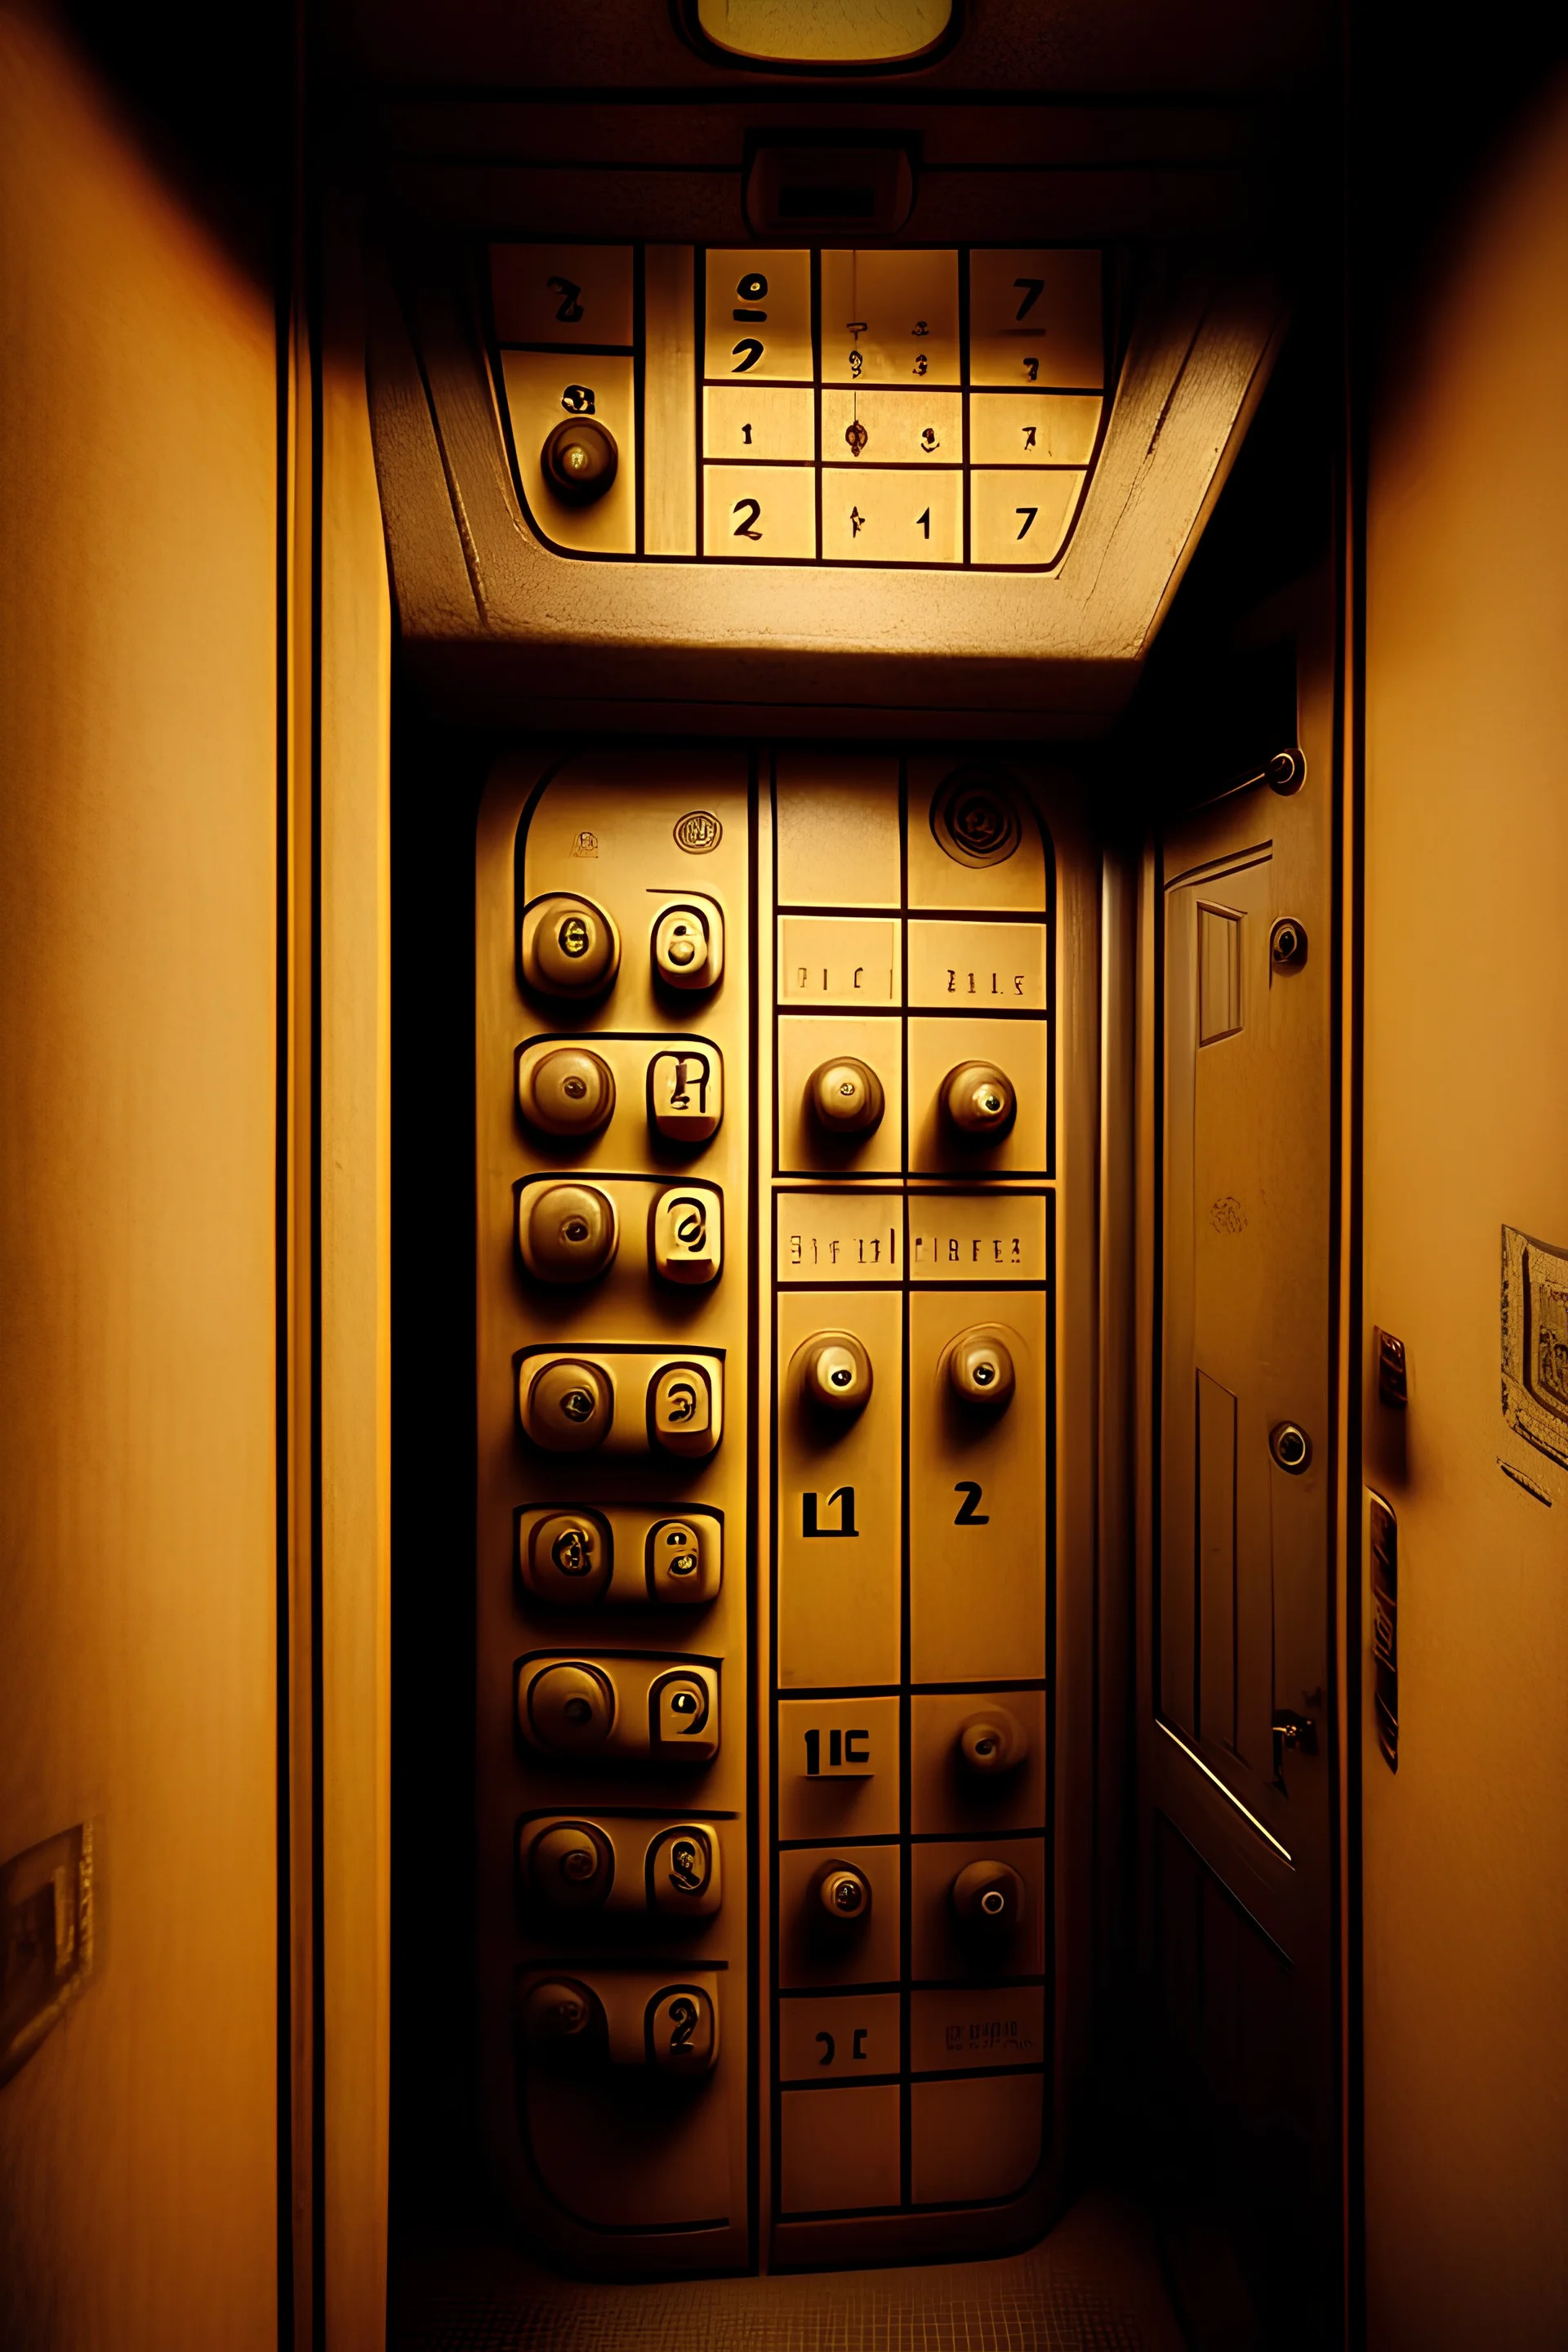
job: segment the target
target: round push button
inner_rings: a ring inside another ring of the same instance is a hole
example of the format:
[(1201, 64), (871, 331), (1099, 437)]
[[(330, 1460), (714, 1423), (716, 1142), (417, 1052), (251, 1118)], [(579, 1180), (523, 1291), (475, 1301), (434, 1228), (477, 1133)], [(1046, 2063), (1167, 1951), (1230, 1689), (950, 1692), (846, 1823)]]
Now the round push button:
[(609, 1843), (602, 1832), (580, 1822), (551, 1823), (534, 1837), (528, 1856), (529, 1876), (539, 1899), (553, 1910), (575, 1912), (599, 1907), (607, 1898), (614, 1878), (614, 1858)]
[(804, 1348), (804, 1391), (810, 1405), (834, 1415), (858, 1413), (868, 1401), (873, 1386), (872, 1366), (864, 1345), (851, 1334), (840, 1331), (816, 1333)]
[(1013, 1770), (1026, 1757), (1028, 1743), (1025, 1728), (1009, 1709), (993, 1706), (969, 1718), (961, 1727), (957, 1743), (960, 1760), (966, 1770), (983, 1778), (998, 1777)]
[(542, 1055), (525, 1055), (519, 1068), (519, 1101), (523, 1118), (544, 1134), (566, 1137), (586, 1137), (605, 1126), (614, 1112), (616, 1095), (614, 1076), (607, 1064), (597, 1055), (581, 1046), (554, 1047)]
[(537, 1672), (528, 1687), (526, 1706), (527, 1727), (532, 1739), (549, 1750), (570, 1754), (586, 1754), (603, 1747), (613, 1729), (616, 1711), (614, 1692), (606, 1676), (597, 1668), (580, 1661), (554, 1663)]
[(528, 1378), (530, 1367), (526, 1360), (523, 1367), (524, 1389), (521, 1417), (528, 1436), (548, 1452), (583, 1453), (599, 1444), (609, 1432), (613, 1414), (613, 1393), (607, 1375), (596, 1365), (568, 1358), (552, 1358)]
[(974, 1861), (960, 1871), (952, 1883), (950, 1900), (956, 1922), (966, 1933), (989, 1941), (1000, 1941), (1012, 1933), (1022, 1919), (1025, 1905), (1025, 1885), (1018, 1873), (1006, 1864), (990, 1859)]
[(814, 1880), (816, 1900), (823, 1923), (840, 1931), (858, 1927), (869, 1918), (872, 1906), (872, 1886), (864, 1874), (853, 1865), (836, 1860), (826, 1864)]
[(964, 1405), (1000, 1412), (1011, 1401), (1016, 1382), (1012, 1353), (999, 1337), (979, 1328), (961, 1334), (950, 1349), (947, 1360), (948, 1380), (952, 1391)]
[(521, 2020), (524, 2037), (532, 2047), (542, 2049), (583, 2042), (594, 2021), (597, 2004), (586, 1987), (572, 1979), (536, 1981), (524, 1997)]
[(832, 1137), (870, 1133), (878, 1127), (884, 1114), (885, 1097), (881, 1081), (868, 1065), (854, 1057), (842, 1057), (821, 1064), (812, 1074), (806, 1087), (806, 1107), (818, 1127)]
[(562, 1181), (529, 1189), (520, 1205), (520, 1246), (527, 1271), (540, 1280), (559, 1284), (585, 1283), (605, 1273), (616, 1258), (618, 1241), (617, 1223), (613, 1201), (595, 1186)]
[(1002, 1136), (1011, 1127), (1016, 1112), (1016, 1095), (1011, 1081), (994, 1064), (978, 1061), (963, 1064), (951, 1072), (942, 1086), (941, 1099), (946, 1120), (965, 1142), (984, 1142)]
[(522, 974), (529, 986), (549, 996), (583, 999), (603, 992), (615, 980), (620, 951), (618, 936), (608, 915), (588, 899), (563, 893), (546, 898), (526, 911), (522, 940)]
[(542, 467), (546, 483), (563, 502), (575, 506), (589, 505), (604, 496), (614, 483), (619, 465), (616, 443), (608, 429), (595, 418), (569, 417), (558, 424), (546, 438), (542, 452)]

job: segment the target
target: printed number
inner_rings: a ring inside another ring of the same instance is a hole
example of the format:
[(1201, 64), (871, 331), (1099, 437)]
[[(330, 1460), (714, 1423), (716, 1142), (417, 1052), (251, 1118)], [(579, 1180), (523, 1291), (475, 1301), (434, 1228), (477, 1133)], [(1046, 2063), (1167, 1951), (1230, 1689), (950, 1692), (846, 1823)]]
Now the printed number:
[(672, 2001), (668, 2011), (671, 2031), (668, 2047), (671, 2051), (685, 2050), (691, 2045), (699, 2013), (695, 2003), (686, 1997), (680, 1997)]
[(824, 2067), (831, 2065), (834, 2059), (836, 2047), (834, 2036), (826, 2031), (819, 2031), (815, 2037), (818, 2043), (825, 2045), (824, 2053), (817, 2063)]
[(595, 412), (595, 396), (593, 388), (573, 383), (564, 388), (562, 396), (562, 408), (570, 415), (593, 415)]
[(916, 519), (918, 526), (921, 528), (926, 541), (930, 539), (931, 510), (929, 506), (920, 517)]
[(559, 294), (562, 299), (555, 314), (558, 322), (575, 323), (583, 320), (584, 310), (579, 298), (582, 290), (579, 285), (563, 277), (552, 277), (547, 279), (547, 290)]
[(1027, 373), (1027, 380), (1031, 383), (1037, 381), (1040, 363), (1037, 357), (1026, 357), (1023, 363)]
[(738, 362), (732, 373), (740, 373), (747, 372), (757, 364), (763, 353), (763, 343), (756, 337), (743, 337), (732, 348), (732, 354)]
[(956, 1526), (982, 1526), (989, 1524), (989, 1515), (980, 1511), (978, 1507), (983, 1496), (983, 1490), (979, 1482), (964, 1481), (955, 1484), (954, 1492), (964, 1498), (952, 1522)]
[(1038, 512), (1037, 508), (1026, 508), (1021, 507), (1014, 510), (1018, 514), (1026, 518), (1016, 537), (1019, 541), (1023, 540), (1027, 534)]
[(752, 430), (751, 424), (746, 423), (742, 425), (743, 446), (751, 446)]
[(732, 513), (742, 518), (736, 525), (732, 535), (757, 541), (763, 535), (757, 526), (762, 509), (760, 501), (750, 497), (737, 500), (732, 508)]
[(1020, 277), (1014, 280), (1015, 289), (1024, 290), (1024, 298), (1016, 313), (1016, 320), (1021, 321), (1035, 305), (1043, 291), (1045, 280)]
[(804, 1538), (857, 1538), (855, 1488), (851, 1486), (843, 1486), (830, 1493), (826, 1498), (827, 1507), (839, 1506), (839, 1524), (837, 1528), (819, 1525), (819, 1497), (816, 1492), (807, 1491), (802, 1494), (802, 1533)]
[[(830, 1770), (870, 1765), (869, 1728), (866, 1727), (830, 1727), (828, 1734), (828, 1759)], [(821, 1771), (821, 1730), (814, 1726), (804, 1733), (807, 1777), (817, 1777)]]

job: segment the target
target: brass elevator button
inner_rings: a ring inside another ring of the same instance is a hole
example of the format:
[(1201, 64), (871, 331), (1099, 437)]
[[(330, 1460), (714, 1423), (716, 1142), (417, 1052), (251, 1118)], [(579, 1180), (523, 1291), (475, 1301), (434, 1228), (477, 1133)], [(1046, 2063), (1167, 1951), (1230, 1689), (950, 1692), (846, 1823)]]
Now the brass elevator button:
[(1024, 1727), (1011, 1711), (1000, 1706), (991, 1706), (969, 1718), (961, 1727), (957, 1742), (960, 1759), (966, 1770), (981, 1777), (999, 1777), (1015, 1769), (1027, 1756), (1028, 1739)]
[(1001, 1339), (981, 1328), (963, 1333), (953, 1342), (947, 1357), (947, 1376), (953, 1393), (966, 1405), (1000, 1411), (1010, 1402), (1016, 1388), (1016, 1375), (1012, 1354)]
[(812, 1074), (806, 1087), (806, 1108), (819, 1127), (835, 1136), (873, 1132), (884, 1116), (885, 1097), (881, 1081), (868, 1065), (854, 1057), (843, 1057), (822, 1064)]
[(561, 1979), (536, 1982), (523, 1998), (522, 2026), (525, 2038), (533, 2047), (546, 2047), (583, 2041), (593, 2024), (598, 2006), (589, 1989), (574, 1980)]
[(599, 1366), (569, 1358), (553, 1358), (538, 1366), (537, 1360), (525, 1360), (521, 1369), (521, 1415), (527, 1435), (546, 1451), (581, 1453), (598, 1445), (610, 1432), (615, 1395), (608, 1377)]
[(1003, 1135), (1011, 1126), (1016, 1112), (1016, 1094), (1011, 1081), (994, 1063), (975, 1061), (958, 1066), (942, 1083), (940, 1098), (946, 1119), (964, 1141), (985, 1141)]
[(536, 1673), (527, 1687), (524, 1729), (535, 1743), (550, 1750), (571, 1754), (591, 1753), (606, 1743), (616, 1722), (615, 1693), (605, 1675), (591, 1664), (574, 1661), (551, 1664)]
[(527, 1528), (521, 1562), (523, 1582), (535, 1599), (555, 1606), (574, 1607), (591, 1606), (600, 1601), (608, 1588), (613, 1562), (609, 1526), (594, 1513), (556, 1513), (537, 1516)]
[(854, 1865), (837, 1860), (825, 1864), (813, 1880), (813, 1892), (820, 1923), (831, 1932), (853, 1929), (864, 1924), (871, 1916), (872, 1887), (867, 1876)]
[(804, 1389), (808, 1403), (825, 1412), (845, 1415), (860, 1412), (868, 1400), (874, 1384), (871, 1361), (862, 1342), (846, 1331), (826, 1331), (812, 1336), (804, 1348)]
[(585, 1136), (597, 1132), (612, 1117), (616, 1099), (615, 1079), (608, 1065), (597, 1055), (579, 1046), (561, 1046), (542, 1054), (527, 1053), (520, 1059), (518, 1076), (519, 1107), (525, 1120), (546, 1135)]
[(615, 925), (604, 910), (586, 898), (563, 894), (548, 897), (525, 911), (521, 942), (522, 976), (528, 985), (546, 995), (584, 999), (601, 992), (612, 983), (618, 967), (620, 946)]
[(1019, 1874), (1008, 1864), (994, 1860), (976, 1860), (961, 1870), (952, 1882), (950, 1896), (952, 1911), (960, 1928), (978, 1939), (999, 1942), (1010, 1935), (1023, 1919), (1026, 1888)]
[(557, 1284), (590, 1282), (606, 1271), (616, 1257), (618, 1243), (617, 1221), (613, 1201), (595, 1186), (566, 1182), (525, 1188), (519, 1202), (519, 1244), (525, 1266), (536, 1278)]
[(613, 435), (599, 419), (576, 415), (565, 418), (551, 431), (542, 446), (541, 464), (545, 481), (559, 498), (574, 507), (591, 504), (605, 495), (614, 482), (618, 467), (618, 450)]
[(549, 1824), (535, 1833), (528, 1853), (529, 1878), (539, 1899), (553, 1910), (581, 1911), (597, 1907), (607, 1899), (614, 1879), (614, 1855), (607, 1838), (586, 1822), (572, 1822)]

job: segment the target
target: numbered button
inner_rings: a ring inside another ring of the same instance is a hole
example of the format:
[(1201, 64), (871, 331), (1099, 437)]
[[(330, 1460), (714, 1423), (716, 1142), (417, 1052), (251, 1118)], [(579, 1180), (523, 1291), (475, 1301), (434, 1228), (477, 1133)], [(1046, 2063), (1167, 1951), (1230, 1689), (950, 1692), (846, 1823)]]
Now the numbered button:
[(646, 1549), (646, 1571), (649, 1599), (664, 1604), (700, 1605), (716, 1599), (721, 1581), (721, 1529), (717, 1520), (696, 1516), (687, 1518), (667, 1518), (657, 1521), (648, 1532)]
[(975, 470), (970, 477), (971, 561), (975, 564), (1020, 567), (1049, 565), (1060, 552), (1086, 477), (1075, 471)]
[(925, 472), (889, 468), (878, 472), (831, 466), (824, 468), (822, 498), (822, 552), (825, 559), (888, 564), (956, 564), (963, 561), (963, 474), (955, 469)]
[(952, 1882), (950, 1895), (952, 1913), (961, 1933), (977, 1945), (993, 1946), (1009, 1941), (1024, 1917), (1026, 1892), (1023, 1877), (1007, 1864), (992, 1860), (976, 1860), (962, 1869)]
[(799, 1357), (804, 1393), (808, 1405), (816, 1411), (834, 1417), (856, 1415), (864, 1409), (872, 1392), (873, 1372), (869, 1356), (862, 1342), (849, 1332), (832, 1330), (816, 1333), (804, 1345)]
[(518, 1241), (524, 1266), (535, 1279), (559, 1285), (585, 1283), (605, 1275), (616, 1258), (618, 1244), (618, 1223), (612, 1198), (594, 1185), (551, 1181), (522, 1187), (518, 1198)]
[(647, 1890), (649, 1907), (662, 1915), (694, 1919), (711, 1917), (720, 1910), (721, 1899), (720, 1849), (715, 1832), (704, 1824), (683, 1824), (664, 1832), (649, 1845), (647, 1860)]
[(717, 1367), (698, 1361), (667, 1365), (656, 1373), (648, 1387), (647, 1421), (649, 1440), (655, 1448), (681, 1456), (704, 1457), (715, 1451), (721, 1433), (721, 1395), (717, 1378)]
[(522, 1998), (521, 2032), (530, 2047), (542, 2051), (559, 2049), (569, 2052), (580, 2051), (591, 2038), (595, 2026), (603, 2028), (603, 2011), (591, 1989), (574, 1979), (546, 1979), (533, 1983)]
[(840, 1859), (826, 1863), (812, 1880), (811, 1895), (814, 1925), (818, 1931), (835, 1939), (859, 1932), (870, 1919), (873, 1897), (870, 1881), (859, 1868)]
[(647, 1108), (649, 1124), (657, 1133), (671, 1142), (693, 1146), (707, 1142), (718, 1129), (723, 1117), (723, 1076), (721, 1057), (716, 1046), (696, 1041), (656, 1054), (648, 1063)]
[(946, 1370), (949, 1385), (956, 1400), (981, 1413), (1001, 1412), (1010, 1403), (1016, 1389), (1016, 1372), (1012, 1354), (999, 1334), (984, 1327), (976, 1327), (959, 1335), (946, 1354)]
[(652, 960), (656, 978), (666, 986), (683, 992), (707, 992), (718, 984), (723, 970), (723, 924), (719, 908), (711, 901), (693, 899), (665, 908), (657, 919), (652, 939)]
[(730, 248), (710, 247), (705, 257), (704, 377), (712, 383), (753, 384), (773, 380), (809, 385), (815, 373), (811, 319), (811, 257), (808, 249)]
[(645, 2018), (645, 2040), (647, 2063), (661, 2073), (690, 2076), (710, 2073), (717, 2063), (719, 2038), (717, 2012), (710, 1996), (699, 1986), (674, 1986), (661, 1990), (647, 2001)]
[(523, 1582), (532, 1599), (557, 1607), (592, 1606), (602, 1600), (609, 1588), (613, 1564), (613, 1548), (610, 1526), (595, 1512), (545, 1513), (523, 1520), (520, 1529), (520, 1567)]
[(722, 1264), (721, 1195), (709, 1187), (669, 1188), (657, 1195), (651, 1213), (650, 1260), (657, 1274), (666, 1281), (688, 1286), (707, 1285), (718, 1278)]
[(649, 1686), (649, 1739), (656, 1757), (662, 1760), (685, 1763), (709, 1763), (717, 1754), (720, 1747), (719, 1696), (716, 1671), (705, 1666), (682, 1666), (658, 1676)]

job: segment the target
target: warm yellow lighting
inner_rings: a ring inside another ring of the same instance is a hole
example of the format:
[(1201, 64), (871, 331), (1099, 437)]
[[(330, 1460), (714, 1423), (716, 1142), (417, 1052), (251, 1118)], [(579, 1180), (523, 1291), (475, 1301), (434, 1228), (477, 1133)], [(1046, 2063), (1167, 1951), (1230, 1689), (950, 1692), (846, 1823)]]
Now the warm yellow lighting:
[(889, 62), (915, 57), (937, 41), (947, 29), (952, 16), (952, 0), (697, 0), (699, 27), (716, 46), (741, 56), (788, 63), (838, 65)]

